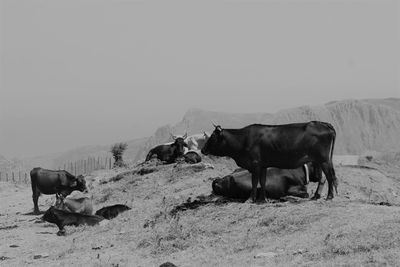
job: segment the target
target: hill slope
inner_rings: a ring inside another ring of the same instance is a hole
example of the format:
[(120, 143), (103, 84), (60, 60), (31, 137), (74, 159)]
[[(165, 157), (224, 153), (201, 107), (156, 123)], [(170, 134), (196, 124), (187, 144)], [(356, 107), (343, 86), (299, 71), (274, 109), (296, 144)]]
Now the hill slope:
[[(331, 201), (295, 200), (291, 202), (268, 203), (262, 205), (230, 202), (210, 203), (197, 208), (179, 212), (175, 217), (169, 213), (177, 205), (184, 203), (189, 197), (193, 199), (200, 194), (210, 194), (212, 177), (227, 175), (236, 167), (232, 161), (221, 158), (212, 159), (205, 156), (204, 161), (214, 165), (214, 169), (198, 170), (175, 165), (157, 166), (155, 172), (143, 175), (126, 173), (118, 182), (114, 178), (117, 170), (96, 172), (86, 178), (91, 189), (96, 210), (101, 207), (119, 203), (129, 205), (132, 209), (111, 220), (105, 225), (74, 227), (67, 227), (66, 237), (56, 237), (57, 226), (46, 223), (34, 223), (36, 217), (23, 214), (32, 210), (32, 203), (29, 187), (2, 183), (0, 187), (0, 207), (1, 212), (0, 231), (2, 264), (9, 266), (33, 265), (48, 266), (58, 265), (97, 266), (158, 266), (166, 260), (180, 266), (397, 266), (400, 253), (398, 246), (400, 239), (400, 199), (399, 168), (394, 175), (388, 175), (389, 171), (385, 165), (376, 169), (353, 166), (335, 166), (340, 183), (339, 194)], [(39, 200), (41, 210), (46, 210), (54, 201), (54, 197), (42, 196)], [(311, 183), (308, 187), (310, 194), (317, 186)], [(103, 179), (101, 183), (95, 183), (99, 178)]]

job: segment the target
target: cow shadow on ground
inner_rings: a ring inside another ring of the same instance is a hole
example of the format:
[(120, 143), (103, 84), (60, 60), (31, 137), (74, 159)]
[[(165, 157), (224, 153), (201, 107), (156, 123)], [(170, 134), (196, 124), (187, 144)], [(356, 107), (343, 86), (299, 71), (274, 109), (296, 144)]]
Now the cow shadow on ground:
[[(209, 205), (219, 206), (224, 205), (230, 203), (245, 203), (247, 200), (240, 199), (230, 198), (222, 196), (216, 195), (213, 192), (209, 195), (200, 195), (194, 198), (195, 199), (189, 198), (184, 202), (180, 204), (173, 207), (170, 212), (170, 216), (175, 216), (179, 213), (189, 210), (194, 210), (202, 206)], [(307, 198), (302, 198), (290, 196), (286, 196), (279, 199), (269, 199), (267, 203), (274, 204), (285, 202), (290, 203), (295, 203), (293, 204), (311, 201)], [(257, 202), (256, 204), (263, 204), (265, 203)]]
[(38, 213), (34, 213), (36, 212), (30, 211), (32, 212), (22, 213), (22, 215), (28, 215), (31, 216), (29, 215), (35, 216), (42, 215), (46, 212), (45, 211), (41, 211)]

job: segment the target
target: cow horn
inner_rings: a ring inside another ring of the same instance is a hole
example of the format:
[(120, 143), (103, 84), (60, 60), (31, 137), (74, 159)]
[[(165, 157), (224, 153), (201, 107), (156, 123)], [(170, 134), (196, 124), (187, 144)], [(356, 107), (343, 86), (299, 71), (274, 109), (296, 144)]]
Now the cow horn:
[(216, 128), (218, 126), (212, 121), (213, 126)]
[(181, 138), (186, 139), (187, 135), (187, 131), (183, 136), (183, 137)]
[(174, 141), (176, 138), (176, 136), (170, 133), (171, 136)]

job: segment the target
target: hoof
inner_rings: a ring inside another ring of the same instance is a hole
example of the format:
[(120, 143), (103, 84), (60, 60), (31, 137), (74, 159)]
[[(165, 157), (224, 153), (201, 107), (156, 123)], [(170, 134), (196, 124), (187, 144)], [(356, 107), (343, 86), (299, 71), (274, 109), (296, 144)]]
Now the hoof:
[(309, 198), (309, 194), (306, 192), (304, 193), (298, 196), (301, 198)]
[(311, 199), (312, 200), (316, 200), (320, 199), (320, 195), (319, 194), (315, 194)]
[(328, 195), (326, 198), (326, 200), (332, 200), (333, 199), (333, 195)]
[(268, 200), (264, 198), (265, 199), (260, 199), (257, 204), (265, 204), (270, 202)]
[(256, 201), (250, 198), (248, 199), (243, 203), (249, 204), (253, 204), (257, 202)]
[(57, 236), (65, 236), (66, 231), (65, 230), (61, 230), (57, 232)]
[(33, 215), (39, 215), (42, 213), (38, 210), (34, 211), (33, 210)]

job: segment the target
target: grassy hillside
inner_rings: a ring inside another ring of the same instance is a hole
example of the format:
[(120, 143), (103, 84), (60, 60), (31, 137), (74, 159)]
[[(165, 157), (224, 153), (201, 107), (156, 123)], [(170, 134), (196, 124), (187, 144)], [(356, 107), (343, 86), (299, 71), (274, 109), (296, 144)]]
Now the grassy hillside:
[[(200, 195), (211, 194), (211, 182), (214, 177), (227, 175), (236, 167), (232, 160), (204, 158), (205, 162), (212, 164), (214, 169), (192, 168), (186, 165), (153, 166), (155, 171), (146, 175), (135, 174), (131, 170), (98, 171), (87, 177), (96, 209), (108, 205), (119, 203), (129, 205), (133, 209), (112, 220), (105, 226), (67, 227), (67, 237), (56, 237), (57, 227), (47, 223), (35, 224), (35, 218), (23, 214), (32, 210), (29, 188), (2, 186), (0, 197), (1, 212), (0, 233), (0, 256), (6, 257), (1, 263), (11, 267), (29, 264), (45, 266), (61, 265), (94, 266), (157, 266), (167, 261), (182, 266), (397, 266), (400, 255), (399, 245), (400, 217), (400, 161), (395, 165), (384, 162), (371, 160), (372, 168), (352, 166), (335, 166), (339, 181), (339, 195), (329, 202), (324, 200), (314, 201), (294, 199), (288, 202), (278, 202), (260, 205), (230, 202), (210, 203), (197, 208), (179, 212), (174, 216), (169, 212), (177, 206)], [(42, 211), (48, 208), (55, 199), (42, 197), (40, 201)], [(317, 186), (311, 183), (308, 187), (310, 194)], [(113, 178), (119, 173), (126, 173), (117, 179)]]

